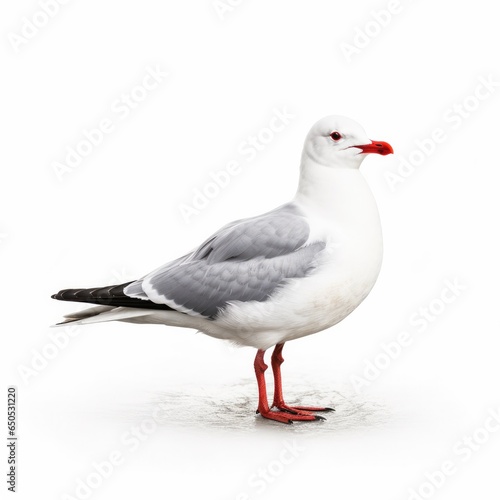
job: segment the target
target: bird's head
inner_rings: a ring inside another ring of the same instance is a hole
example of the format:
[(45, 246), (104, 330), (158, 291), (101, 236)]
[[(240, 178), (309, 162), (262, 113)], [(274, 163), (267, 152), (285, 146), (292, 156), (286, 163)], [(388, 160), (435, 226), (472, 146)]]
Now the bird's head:
[(358, 168), (367, 154), (374, 153), (384, 155), (393, 153), (392, 147), (386, 142), (370, 140), (361, 126), (353, 120), (342, 116), (327, 116), (314, 124), (306, 138), (303, 151), (304, 160), (309, 159), (324, 166), (331, 167)]

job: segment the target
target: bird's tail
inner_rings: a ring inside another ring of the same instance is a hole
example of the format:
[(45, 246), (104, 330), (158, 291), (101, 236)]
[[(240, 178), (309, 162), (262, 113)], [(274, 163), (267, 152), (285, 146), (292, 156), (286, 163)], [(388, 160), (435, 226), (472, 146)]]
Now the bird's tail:
[(128, 321), (150, 315), (150, 310), (146, 309), (140, 309), (124, 307), (102, 306), (97, 306), (85, 310), (72, 313), (63, 316), (64, 320), (52, 326), (63, 326), (69, 323), (80, 325), (112, 321)]

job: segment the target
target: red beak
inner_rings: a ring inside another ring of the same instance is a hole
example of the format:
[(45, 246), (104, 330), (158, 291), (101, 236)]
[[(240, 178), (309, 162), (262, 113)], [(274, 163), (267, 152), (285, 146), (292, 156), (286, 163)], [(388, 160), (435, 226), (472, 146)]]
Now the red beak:
[(386, 155), (394, 153), (392, 146), (386, 142), (380, 141), (372, 141), (372, 143), (364, 145), (352, 146), (361, 150), (363, 154), (374, 153), (382, 155)]

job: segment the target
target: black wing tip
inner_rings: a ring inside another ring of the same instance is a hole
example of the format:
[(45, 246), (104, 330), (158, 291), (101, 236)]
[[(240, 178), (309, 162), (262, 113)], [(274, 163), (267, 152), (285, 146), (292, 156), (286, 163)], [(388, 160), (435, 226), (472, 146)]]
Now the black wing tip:
[(64, 300), (63, 295), (63, 293), (67, 290), (61, 290), (56, 293), (52, 295), (51, 296), (52, 299), (59, 300)]
[(87, 294), (85, 293), (95, 289), (85, 289), (81, 288), (79, 289), (64, 289), (59, 291), (50, 297), (57, 300), (70, 301), (83, 301), (77, 297), (77, 294), (82, 293)]
[(151, 301), (127, 296), (124, 292), (124, 288), (132, 282), (128, 282), (120, 285), (113, 285), (105, 287), (91, 288), (64, 289), (51, 296), (53, 299), (65, 301), (80, 302), (119, 307), (128, 307), (173, 310), (165, 304), (158, 304)]
[(51, 298), (57, 300), (70, 300), (68, 296), (68, 292), (72, 292), (70, 296), (74, 296), (74, 292), (78, 291), (79, 290), (85, 290), (83, 289), (63, 289), (54, 294), (51, 295)]

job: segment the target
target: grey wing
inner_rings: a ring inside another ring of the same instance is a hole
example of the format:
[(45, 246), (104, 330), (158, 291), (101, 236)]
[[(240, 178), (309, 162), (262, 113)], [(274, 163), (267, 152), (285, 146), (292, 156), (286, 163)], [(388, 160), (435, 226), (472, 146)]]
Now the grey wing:
[(245, 260), (261, 256), (267, 258), (288, 254), (305, 244), (309, 236), (309, 225), (296, 206), (290, 203), (257, 217), (236, 221), (224, 227), (205, 242), (189, 258), (195, 260), (206, 258), (209, 263), (216, 263), (231, 259)]
[(314, 267), (317, 255), (325, 246), (324, 242), (307, 243), (310, 231), (308, 222), (295, 205), (288, 204), (258, 217), (237, 221), (226, 226), (207, 240), (193, 253), (166, 265), (127, 287), (124, 292), (128, 295), (139, 297), (163, 304), (185, 313), (213, 318), (231, 301), (264, 301), (289, 279), (305, 277)]

